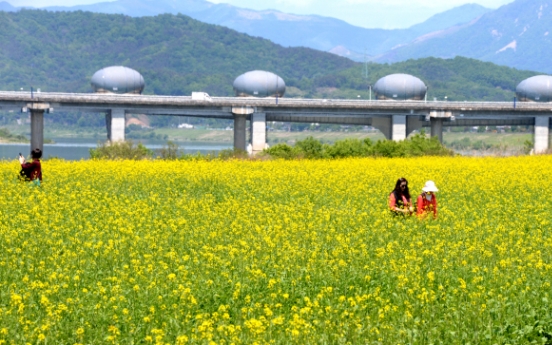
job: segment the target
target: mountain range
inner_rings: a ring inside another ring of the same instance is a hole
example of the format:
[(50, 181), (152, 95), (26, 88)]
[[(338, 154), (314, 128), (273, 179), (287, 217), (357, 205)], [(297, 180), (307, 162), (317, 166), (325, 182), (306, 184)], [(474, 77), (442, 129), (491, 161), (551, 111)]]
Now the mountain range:
[[(535, 76), (535, 72), (518, 70), (481, 61), (459, 57), (452, 59), (427, 58), (390, 64), (370, 63), (366, 65), (329, 53), (301, 47), (286, 48), (264, 39), (246, 35), (224, 27), (203, 23), (183, 15), (163, 15), (135, 18), (127, 16), (84, 12), (54, 12), (31, 10), (22, 10), (14, 13), (0, 12), (0, 89), (5, 91), (35, 88), (47, 92), (91, 92), (90, 79), (94, 72), (106, 66), (123, 65), (137, 70), (145, 77), (147, 94), (170, 95), (188, 95), (194, 91), (203, 91), (216, 96), (229, 96), (233, 94), (232, 83), (239, 74), (256, 69), (270, 70), (281, 76), (286, 82), (286, 97), (352, 99), (368, 99), (370, 84), (387, 75), (394, 73), (409, 73), (423, 80), (429, 88), (428, 99), (451, 100), (509, 101), (513, 99), (516, 85), (527, 77)], [(51, 120), (67, 124), (101, 122), (98, 117), (81, 118), (78, 113), (54, 115)], [(166, 117), (155, 117), (155, 126), (166, 124)]]
[[(265, 38), (285, 47), (297, 47), (301, 46), (329, 52), (363, 62), (366, 55), (371, 59), (388, 51), (396, 46), (409, 43), (418, 37), (454, 26), (468, 23), (491, 10), (476, 4), (467, 4), (436, 15), (424, 22), (405, 29), (388, 30), (380, 29), (368, 29), (355, 26), (338, 19), (312, 15), (308, 16), (289, 14), (274, 10), (257, 11), (224, 4), (217, 4), (202, 0), (119, 0), (111, 2), (102, 2), (94, 4), (68, 7), (53, 6), (43, 8), (49, 11), (86, 11), (110, 14), (122, 14), (134, 17), (153, 16), (166, 13), (187, 15), (202, 22), (224, 26), (252, 36)], [(0, 2), (0, 11), (15, 11), (18, 9), (5, 2)]]
[[(255, 37), (263, 37), (285, 47), (307, 47), (332, 53), (359, 61), (368, 60), (376, 62), (390, 63), (426, 57), (450, 58), (462, 56), (516, 68), (551, 73), (552, 43), (550, 36), (552, 29), (552, 0), (516, 0), (495, 10), (491, 10), (475, 4), (464, 5), (434, 16), (424, 22), (406, 29), (390, 30), (360, 28), (334, 18), (288, 14), (273, 10), (255, 11), (224, 4), (216, 4), (203, 0), (117, 0), (89, 5), (69, 7), (46, 7), (47, 11), (85, 11), (126, 15), (134, 17), (154, 16), (163, 13), (182, 13), (203, 22), (224, 26)], [(6, 2), (0, 2), (0, 11), (16, 11), (19, 9)]]
[(457, 56), (469, 57), (522, 69), (530, 69), (548, 73), (552, 73), (552, 17), (552, 0), (518, 0), (487, 13), (465, 25), (436, 32), (391, 50), (377, 57), (376, 61), (385, 62), (394, 62), (431, 56), (443, 58), (449, 58)]
[(316, 16), (304, 16), (288, 14), (273, 10), (255, 11), (224, 4), (216, 4), (201, 0), (118, 0), (85, 6), (67, 7), (49, 7), (48, 10), (63, 11), (84, 10), (107, 13), (118, 13), (133, 16), (149, 16), (161, 13), (182, 13), (203, 22), (225, 26), (250, 35), (265, 38), (286, 47), (302, 46), (329, 52), (359, 61), (366, 59), (377, 62), (394, 62), (425, 57), (452, 58), (456, 56), (463, 56), (520, 69), (528, 69), (552, 74), (552, 43), (550, 36), (552, 29), (552, 0), (516, 0), (495, 10), (491, 10), (474, 4), (464, 5), (434, 16), (425, 22), (406, 29), (395, 30), (367, 29), (354, 26), (338, 19)]

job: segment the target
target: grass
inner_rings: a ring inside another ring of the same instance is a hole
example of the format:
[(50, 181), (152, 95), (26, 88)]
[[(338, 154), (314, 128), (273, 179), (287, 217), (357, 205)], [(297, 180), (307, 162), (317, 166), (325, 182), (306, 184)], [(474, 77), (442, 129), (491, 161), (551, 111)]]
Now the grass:
[(470, 138), (471, 141), (476, 141), (480, 140), (488, 144), (493, 145), (501, 145), (511, 147), (522, 147), (527, 140), (532, 141), (533, 139), (533, 133), (465, 133), (443, 132), (443, 140), (446, 142), (450, 142), (455, 140), (459, 140), (463, 138)]

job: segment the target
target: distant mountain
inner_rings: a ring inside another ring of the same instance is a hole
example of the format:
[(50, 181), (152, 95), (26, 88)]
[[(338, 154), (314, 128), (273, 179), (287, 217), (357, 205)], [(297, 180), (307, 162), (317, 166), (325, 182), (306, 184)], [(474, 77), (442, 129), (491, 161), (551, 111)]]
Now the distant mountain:
[(429, 33), (446, 29), (459, 25), (471, 22), (475, 19), (480, 17), (486, 13), (493, 11), (478, 4), (465, 4), (447, 11), (434, 15), (424, 22), (410, 27), (408, 30), (419, 36)]
[[(433, 31), (445, 29), (451, 26), (466, 23), (491, 10), (478, 5), (470, 5), (456, 8), (430, 18), (425, 22), (408, 29), (385, 30), (381, 29), (366, 29), (350, 25), (343, 21), (331, 18), (316, 16), (297, 16), (274, 11), (260, 11), (240, 10), (232, 13), (217, 23), (251, 35), (267, 38), (276, 43), (286, 46), (305, 46), (320, 50), (331, 52), (357, 60), (362, 60), (364, 52), (370, 56), (380, 54), (398, 45), (407, 43), (419, 36), (427, 34)], [(212, 18), (197, 18), (203, 21), (208, 21)]]
[(202, 0), (118, 0), (110, 2), (103, 2), (87, 5), (69, 6), (71, 7), (59, 6), (52, 6), (43, 8), (52, 11), (87, 11), (99, 13), (114, 14), (122, 14), (133, 17), (154, 16), (161, 14), (184, 14), (200, 12), (219, 6), (218, 5)]
[(451, 58), (457, 56), (464, 56), (522, 69), (535, 70), (552, 74), (552, 8), (552, 0), (516, 0), (469, 23), (421, 37), (406, 45), (399, 47), (377, 57), (376, 61), (383, 62), (393, 62), (432, 56), (444, 58)]
[(365, 52), (369, 57), (382, 54), (396, 46), (407, 44), (419, 36), (469, 22), (491, 10), (475, 4), (464, 5), (434, 16), (423, 23), (416, 25), (409, 29), (390, 30), (358, 28), (339, 19), (310, 15), (311, 16), (289, 14), (274, 10), (258, 11), (241, 8), (225, 4), (216, 4), (202, 0), (118, 0), (111, 2), (103, 2), (94, 4), (69, 7), (46, 7), (51, 11), (74, 11), (78, 10), (112, 14), (123, 14), (134, 17), (151, 16), (166, 13), (176, 14), (181, 13), (206, 23), (221, 25), (252, 36), (265, 38), (283, 46), (290, 47), (302, 46), (329, 52), (356, 60), (363, 60)]
[(146, 93), (173, 95), (188, 95), (193, 91), (204, 91), (216, 95), (227, 96), (232, 94), (232, 82), (239, 74), (256, 69), (270, 70), (282, 76), (290, 86), (297, 85), (302, 80), (308, 80), (318, 75), (338, 72), (356, 65), (354, 61), (331, 54), (307, 48), (284, 48), (265, 39), (251, 37), (223, 27), (203, 23), (183, 15), (164, 15), (136, 18), (120, 15), (111, 15), (86, 12), (54, 12), (31, 10), (22, 10), (14, 13), (0, 12), (0, 90), (17, 90), (34, 86), (45, 91), (62, 91), (90, 92), (90, 78), (94, 72), (106, 66), (123, 65), (136, 69), (146, 78)]
[(17, 8), (13, 6), (10, 3), (3, 1), (1, 2), (0, 3), (0, 11), (9, 12), (14, 12), (18, 10)]

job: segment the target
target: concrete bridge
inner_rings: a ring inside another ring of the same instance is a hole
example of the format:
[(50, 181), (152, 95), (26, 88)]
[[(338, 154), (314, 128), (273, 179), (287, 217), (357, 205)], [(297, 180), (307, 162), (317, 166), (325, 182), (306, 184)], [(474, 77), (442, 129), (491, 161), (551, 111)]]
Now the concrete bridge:
[(437, 136), (442, 141), (443, 126), (533, 125), (535, 129), (534, 134), (534, 152), (539, 153), (546, 151), (549, 147), (549, 136), (552, 113), (552, 103), (516, 102), (446, 102), (309, 99), (231, 97), (206, 97), (202, 99), (195, 99), (189, 96), (161, 96), (139, 95), (48, 93), (10, 92), (0, 92), (0, 110), (31, 112), (31, 147), (43, 147), (44, 112), (54, 112), (72, 111), (96, 113), (104, 113), (106, 117), (107, 138), (112, 141), (124, 141), (125, 114), (167, 115), (229, 119), (234, 119), (234, 148), (246, 150), (246, 121), (250, 119), (251, 133), (251, 144), (254, 152), (262, 151), (266, 145), (266, 121), (365, 125), (373, 126), (378, 129), (390, 140), (403, 140), (413, 131), (428, 126), (432, 136)]

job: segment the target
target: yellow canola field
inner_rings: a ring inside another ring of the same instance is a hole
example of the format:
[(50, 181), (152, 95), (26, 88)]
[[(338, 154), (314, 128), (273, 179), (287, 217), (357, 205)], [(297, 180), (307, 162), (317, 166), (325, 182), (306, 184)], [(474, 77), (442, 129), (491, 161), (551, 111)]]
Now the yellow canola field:
[[(552, 338), (552, 282), (551, 183), (552, 156), (497, 158), (352, 159), (329, 161), (205, 162), (149, 161), (43, 161), (43, 187), (17, 182), (18, 169), (18, 162), (0, 162), (0, 344), (447, 344), (549, 344)], [(408, 177), (414, 198), (428, 178), (438, 185), (439, 219), (424, 221), (391, 217), (386, 207), (388, 195), (399, 177)]]

